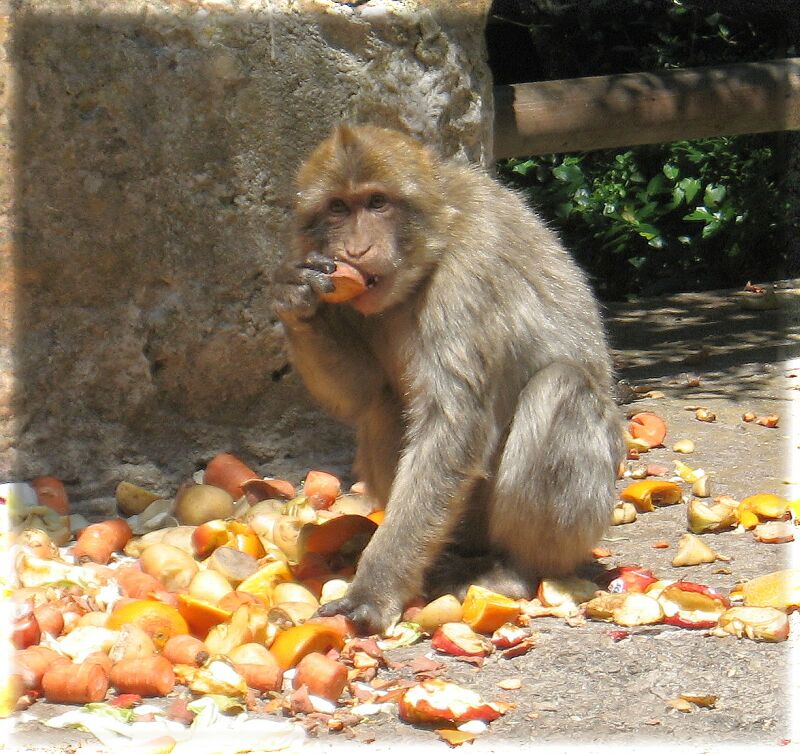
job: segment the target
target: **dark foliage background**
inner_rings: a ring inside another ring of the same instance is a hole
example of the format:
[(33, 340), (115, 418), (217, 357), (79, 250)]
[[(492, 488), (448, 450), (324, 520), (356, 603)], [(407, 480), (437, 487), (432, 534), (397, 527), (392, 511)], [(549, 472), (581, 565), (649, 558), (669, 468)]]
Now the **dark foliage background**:
[[(498, 167), (502, 179), (526, 192), (535, 208), (557, 229), (590, 276), (602, 298), (613, 299), (683, 290), (740, 286), (749, 280), (777, 279), (791, 272), (788, 218), (793, 212), (797, 175), (786, 168), (800, 143), (789, 134), (765, 134), (736, 137), (722, 137), (612, 150), (542, 156), (504, 161)], [(796, 55), (800, 15), (796, 0), (732, 0), (716, 3), (699, 0), (496, 0), (487, 35), (491, 64), (497, 84), (764, 60)]]

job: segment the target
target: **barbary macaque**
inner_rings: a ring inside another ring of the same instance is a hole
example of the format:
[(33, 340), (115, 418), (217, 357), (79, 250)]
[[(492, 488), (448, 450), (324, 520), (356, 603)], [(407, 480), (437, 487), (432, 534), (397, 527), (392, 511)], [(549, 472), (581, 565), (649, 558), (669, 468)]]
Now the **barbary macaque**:
[[(321, 614), (345, 614), (366, 631), (386, 630), (413, 597), (462, 591), (474, 582), (515, 597), (528, 596), (538, 577), (569, 574), (584, 563), (609, 522), (615, 498), (614, 479), (623, 453), (620, 420), (613, 400), (610, 360), (598, 307), (582, 273), (553, 234), (516, 194), (476, 168), (438, 158), (434, 151), (402, 133), (377, 127), (340, 125), (298, 170), (293, 247), (276, 277), (276, 312), (285, 327), (291, 359), (312, 395), (333, 415), (355, 427), (357, 442), (354, 471), (386, 509), (386, 517), (362, 555), (346, 597), (323, 606)], [(349, 264), (361, 274), (367, 290), (347, 302), (327, 303), (319, 298), (332, 291), (331, 275), (337, 262)]]

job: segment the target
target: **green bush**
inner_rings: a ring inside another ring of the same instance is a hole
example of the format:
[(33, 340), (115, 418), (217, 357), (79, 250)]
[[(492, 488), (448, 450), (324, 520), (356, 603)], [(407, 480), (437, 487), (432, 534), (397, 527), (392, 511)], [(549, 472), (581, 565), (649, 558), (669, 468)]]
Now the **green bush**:
[[(527, 193), (533, 205), (559, 231), (604, 298), (743, 285), (748, 279), (763, 280), (783, 276), (788, 252), (785, 224), (789, 206), (783, 173), (786, 161), (781, 134), (680, 141), (669, 144), (512, 160), (499, 164), (500, 177)], [(495, 0), (495, 27), (489, 60), (503, 62), (501, 81), (538, 80), (755, 61), (794, 54), (792, 1), (770, 3), (744, 2), (712, 3), (705, 0), (596, 0), (517, 3)], [(509, 65), (512, 58), (524, 62), (523, 78), (517, 78)], [(504, 30), (517, 47), (502, 44)], [(524, 8), (526, 13), (514, 15), (513, 8)], [(527, 26), (527, 39), (519, 34)]]
[(780, 198), (777, 182), (775, 149), (769, 137), (753, 136), (733, 138), (717, 138), (619, 150), (604, 150), (586, 153), (553, 155), (506, 161), (500, 168), (501, 176), (511, 185), (524, 190), (540, 213), (558, 230), (577, 259), (589, 273), (599, 294), (605, 298), (620, 298), (626, 295), (742, 285), (747, 280), (779, 276), (786, 244), (782, 229), (789, 202)]

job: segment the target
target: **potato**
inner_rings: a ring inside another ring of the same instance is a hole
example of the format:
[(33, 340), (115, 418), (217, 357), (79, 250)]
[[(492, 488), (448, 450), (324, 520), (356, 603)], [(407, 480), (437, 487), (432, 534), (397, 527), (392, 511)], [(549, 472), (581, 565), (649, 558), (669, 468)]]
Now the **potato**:
[(161, 543), (156, 543), (147, 548), (140, 557), (141, 566), (143, 571), (156, 578), (165, 586), (168, 591), (177, 592), (186, 590), (199, 569), (197, 562), (184, 551), (174, 546)]
[(214, 519), (222, 519), (230, 517), (233, 513), (234, 503), (233, 497), (226, 491), (211, 485), (200, 484), (187, 486), (180, 490), (176, 501), (175, 515), (179, 523), (186, 525), (198, 525)]

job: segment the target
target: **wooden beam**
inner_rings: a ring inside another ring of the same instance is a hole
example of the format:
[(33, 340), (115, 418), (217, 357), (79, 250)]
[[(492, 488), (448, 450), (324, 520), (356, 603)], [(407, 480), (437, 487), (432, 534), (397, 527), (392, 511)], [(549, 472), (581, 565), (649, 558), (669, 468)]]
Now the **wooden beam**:
[(495, 88), (494, 150), (496, 159), (546, 153), (579, 151), (716, 136), (800, 129), (800, 57), (781, 60), (648, 73), (637, 73), (519, 84)]

